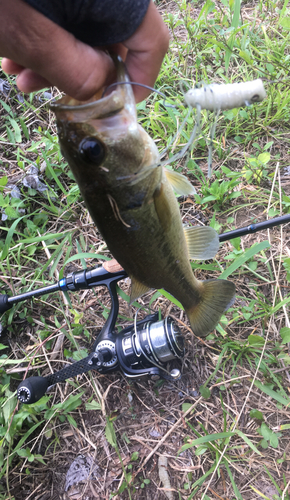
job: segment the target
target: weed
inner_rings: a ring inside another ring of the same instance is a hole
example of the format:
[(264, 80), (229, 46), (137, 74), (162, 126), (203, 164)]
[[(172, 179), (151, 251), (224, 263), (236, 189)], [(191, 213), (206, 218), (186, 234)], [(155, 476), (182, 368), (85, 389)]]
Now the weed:
[[(212, 182), (209, 181), (205, 184), (201, 186), (201, 192), (203, 196), (195, 195), (195, 198), (198, 203), (207, 207), (209, 203), (212, 205), (214, 210), (221, 210), (221, 208), (225, 208), (235, 199), (241, 196), (241, 192), (235, 189), (241, 183), (237, 178), (233, 178), (230, 180), (223, 180), (220, 173), (218, 171), (217, 175), (217, 179)], [(222, 168), (223, 171), (227, 171), (227, 176), (231, 172), (223, 166)], [(236, 175), (233, 177), (237, 177)]]

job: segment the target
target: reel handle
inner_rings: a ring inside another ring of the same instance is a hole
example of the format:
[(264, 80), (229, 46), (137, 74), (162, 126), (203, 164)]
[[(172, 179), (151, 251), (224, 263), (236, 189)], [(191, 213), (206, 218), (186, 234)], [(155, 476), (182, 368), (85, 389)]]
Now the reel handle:
[(17, 391), (17, 397), (22, 403), (27, 404), (31, 404), (36, 402), (43, 397), (49, 386), (50, 385), (48, 377), (34, 376), (35, 377), (30, 377), (19, 384)]
[(8, 300), (9, 296), (6, 294), (1, 294), (0, 297), (0, 314), (4, 313), (5, 312), (10, 309), (13, 305), (14, 304), (9, 303)]

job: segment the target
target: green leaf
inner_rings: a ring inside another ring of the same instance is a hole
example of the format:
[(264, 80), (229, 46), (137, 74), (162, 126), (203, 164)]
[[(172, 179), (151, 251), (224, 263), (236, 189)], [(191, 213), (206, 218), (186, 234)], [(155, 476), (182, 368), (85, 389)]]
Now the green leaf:
[(117, 447), (117, 444), (115, 432), (113, 425), (113, 424), (107, 417), (107, 421), (105, 431), (105, 435), (107, 440), (109, 444), (115, 448)]
[(248, 260), (261, 251), (265, 249), (270, 247), (270, 243), (266, 240), (259, 243), (255, 243), (252, 247), (248, 249), (240, 256), (236, 259), (234, 261), (219, 277), (219, 279), (225, 279), (240, 267)]
[(17, 122), (12, 118), (8, 117), (9, 120), (14, 130), (15, 136), (15, 140), (17, 143), (21, 143), (22, 142), (21, 131), (21, 130)]
[(251, 57), (250, 58), (250, 53), (247, 51), (243, 51), (242, 49), (239, 53), (240, 57), (244, 59), (249, 65), (253, 65), (253, 61)]
[(29, 448), (25, 448), (24, 450), (23, 448), (18, 450), (17, 451), (18, 456), (23, 457), (21, 458), (25, 458), (31, 456), (31, 453)]
[(9, 397), (8, 398), (2, 407), (3, 416), (5, 423), (8, 423), (15, 408), (17, 403), (17, 398), (14, 396), (11, 397), (12, 394), (9, 390), (7, 396)]
[(251, 441), (242, 431), (238, 430), (236, 430), (236, 434), (243, 439), (248, 446), (256, 453), (259, 455), (261, 455), (261, 454), (254, 444)]
[(118, 494), (121, 494), (127, 487), (127, 481), (125, 480), (124, 479), (120, 486), (118, 490)]
[(5, 209), (5, 213), (9, 218), (13, 218), (14, 219), (18, 217), (19, 215), (17, 211), (12, 207), (11, 206), (7, 206)]
[(227, 461), (224, 461), (224, 464), (230, 478), (230, 480), (232, 484), (235, 494), (235, 498), (238, 500), (243, 500), (243, 498), (236, 484), (233, 476), (231, 470)]
[(262, 439), (260, 443), (260, 445), (261, 445), (263, 449), (267, 449), (268, 447), (268, 441), (264, 439)]
[(288, 327), (284, 327), (280, 329), (280, 334), (282, 338), (282, 344), (285, 344), (290, 342), (290, 328)]
[(191, 446), (195, 446), (197, 445), (215, 441), (219, 439), (223, 439), (231, 437), (235, 435), (235, 432), (224, 432), (222, 433), (216, 433), (209, 435), (203, 436), (194, 440), (191, 442)]
[(209, 399), (211, 397), (211, 393), (209, 389), (208, 388), (204, 386), (200, 386), (199, 389), (201, 396), (205, 399)]
[(101, 410), (101, 406), (99, 402), (95, 401), (91, 401), (91, 402), (85, 404), (85, 409), (88, 410)]
[(203, 484), (208, 476), (212, 474), (216, 467), (216, 463), (215, 461), (211, 468), (191, 485), (192, 492), (188, 498), (187, 500), (193, 500), (193, 498), (196, 498), (196, 492), (195, 487), (196, 488)]
[(271, 313), (274, 314), (281, 308), (285, 305), (289, 303), (290, 301), (290, 297), (286, 297), (283, 301), (281, 301), (272, 309)]
[(258, 156), (258, 160), (264, 165), (268, 163), (270, 159), (270, 153), (268, 152), (264, 152), (262, 153)]
[(205, 453), (208, 449), (208, 447), (204, 445), (202, 445), (198, 447), (195, 451), (195, 455), (198, 456), (199, 456)]
[(139, 456), (139, 452), (136, 451), (132, 453), (131, 458), (131, 459), (129, 460), (134, 461), (138, 460)]
[(265, 439), (269, 441), (271, 437), (272, 433), (271, 429), (263, 422), (261, 425), (260, 430), (263, 437)]
[(273, 448), (278, 448), (279, 441), (277, 436), (273, 431), (272, 434), (270, 438), (270, 442), (271, 446), (275, 447)]
[(8, 233), (7, 234), (4, 247), (1, 253), (0, 260), (4, 260), (7, 256), (9, 251), (11, 241), (15, 230), (17, 225), (25, 216), (22, 216), (13, 222), (13, 223), (9, 229)]
[(40, 454), (36, 454), (38, 455), (34, 455), (34, 458), (43, 464), (46, 465), (46, 463)]
[(12, 110), (9, 105), (2, 100), (0, 98), (0, 103), (5, 110), (13, 117), (13, 113)]
[[(254, 345), (263, 346), (265, 342), (265, 341), (262, 336), (257, 335), (253, 334), (248, 336), (248, 341), (250, 345)], [(245, 318), (245, 314), (244, 312), (244, 316)]]
[(26, 139), (29, 140), (29, 133), (26, 125), (23, 119), (20, 117), (19, 119), (21, 126), (23, 132)]
[(285, 17), (280, 20), (280, 25), (285, 29), (290, 30), (290, 17)]
[(67, 413), (71, 412), (76, 409), (76, 408), (82, 404), (82, 400), (81, 397), (83, 393), (81, 395), (79, 394), (72, 395), (68, 397), (69, 398), (59, 405), (55, 405), (55, 406), (60, 408), (62, 411)]
[(255, 380), (254, 383), (256, 386), (258, 388), (263, 392), (277, 401), (285, 406), (288, 406), (290, 403), (290, 398), (286, 399), (272, 389), (265, 385), (264, 385), (259, 381)]
[(27, 253), (29, 257), (30, 256), (33, 255), (36, 251), (37, 250), (37, 246), (33, 245), (31, 247), (30, 245), (27, 249)]
[(0, 186), (6, 186), (6, 185), (8, 181), (8, 180), (7, 176), (4, 176), (0, 178)]
[[(192, 407), (192, 403), (183, 403), (182, 406), (182, 410), (184, 413)], [(193, 408), (192, 412), (193, 412), (196, 410)]]
[(76, 422), (74, 418), (68, 413), (66, 416), (68, 421), (72, 426), (76, 428), (78, 427)]
[(264, 420), (264, 418), (262, 412), (260, 412), (260, 411), (256, 409), (252, 409), (250, 412), (250, 417), (253, 418), (260, 420)]

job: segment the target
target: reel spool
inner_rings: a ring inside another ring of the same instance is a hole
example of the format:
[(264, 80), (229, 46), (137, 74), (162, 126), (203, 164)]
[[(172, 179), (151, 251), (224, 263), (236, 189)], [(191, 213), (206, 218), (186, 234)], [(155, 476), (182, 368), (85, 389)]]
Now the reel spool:
[(116, 343), (118, 360), (122, 370), (127, 377), (136, 377), (146, 374), (156, 374), (153, 365), (160, 371), (166, 372), (170, 378), (176, 379), (181, 376), (180, 371), (176, 369), (172, 370), (170, 373), (165, 370), (165, 364), (170, 360), (181, 358), (184, 352), (184, 340), (174, 320), (170, 316), (158, 322), (149, 321), (139, 327), (130, 330), (126, 329), (118, 335)]

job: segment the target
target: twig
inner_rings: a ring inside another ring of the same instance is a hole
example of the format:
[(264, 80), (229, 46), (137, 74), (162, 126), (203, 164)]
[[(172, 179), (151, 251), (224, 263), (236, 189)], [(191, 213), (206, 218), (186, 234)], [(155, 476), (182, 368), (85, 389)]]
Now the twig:
[(155, 447), (149, 454), (146, 458), (142, 465), (139, 468), (136, 474), (137, 475), (142, 469), (145, 465), (156, 452), (161, 445), (165, 442), (168, 437), (178, 426), (184, 422), (184, 418), (201, 402), (203, 398), (201, 396), (186, 412), (182, 414), (182, 415), (178, 420), (172, 427), (162, 438)]

